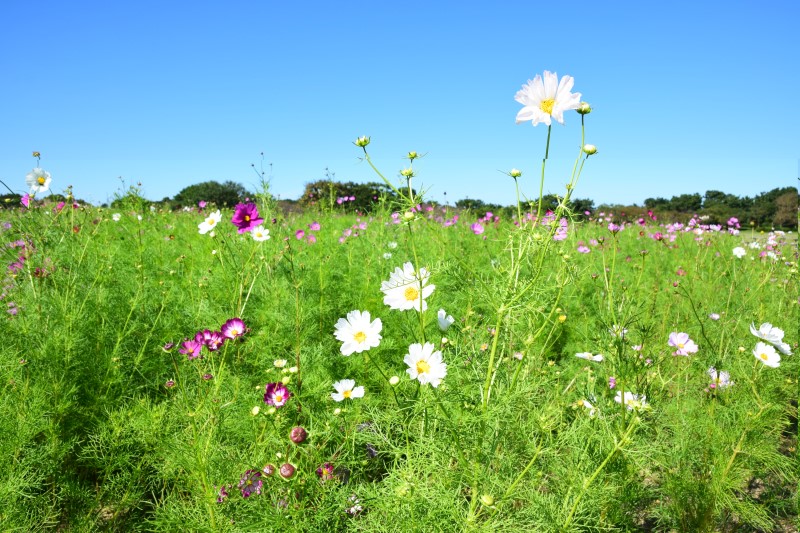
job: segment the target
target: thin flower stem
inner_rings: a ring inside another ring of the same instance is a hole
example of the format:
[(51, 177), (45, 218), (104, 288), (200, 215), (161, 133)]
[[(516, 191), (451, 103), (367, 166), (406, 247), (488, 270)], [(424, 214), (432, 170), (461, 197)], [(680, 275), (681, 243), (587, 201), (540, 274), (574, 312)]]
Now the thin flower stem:
[(580, 502), (591, 485), (608, 463), (623, 447), (628, 442), (630, 435), (635, 427), (639, 417), (633, 417), (625, 433), (621, 439), (615, 443), (614, 448), (592, 474), (589, 478), (584, 481), (581, 488), (581, 491), (576, 498), (568, 516), (562, 528), (565, 532), (571, 523)]
[(538, 458), (541, 452), (543, 446), (540, 442), (533, 456), (517, 477), (507, 489), (503, 495), (497, 503), (495, 508), (492, 514), (495, 515), (499, 510), (500, 505), (510, 497), (516, 487), (521, 481), (531, 467)]
[(545, 172), (546, 162), (549, 156), (549, 148), (551, 135), (551, 131), (552, 125), (548, 126), (548, 130), (546, 146), (545, 155), (542, 161), (541, 175), (539, 196), (537, 213), (536, 224), (539, 224), (541, 220), (541, 216), (543, 200), (543, 189), (545, 177)]

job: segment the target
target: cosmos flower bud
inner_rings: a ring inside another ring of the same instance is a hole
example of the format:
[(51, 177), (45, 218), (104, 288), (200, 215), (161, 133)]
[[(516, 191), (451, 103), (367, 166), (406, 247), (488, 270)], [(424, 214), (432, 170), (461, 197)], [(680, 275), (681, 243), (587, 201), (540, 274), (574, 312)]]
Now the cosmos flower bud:
[(268, 464), (264, 466), (262, 470), (265, 475), (269, 477), (270, 476), (271, 476), (275, 473), (276, 469), (276, 467), (272, 464)]
[(36, 158), (40, 158), (41, 156), (40, 152), (36, 151), (33, 151), (32, 154), (33, 157)]
[(590, 105), (586, 102), (580, 102), (576, 110), (579, 114), (584, 115), (591, 113), (592, 109)]
[(409, 168), (405, 168), (400, 171), (401, 175), (407, 178), (411, 178), (415, 175), (413, 170), (410, 166)]
[(415, 151), (411, 151), (407, 153), (407, 158), (411, 161), (419, 157), (417, 152)]
[(393, 386), (398, 384), (400, 380), (398, 376), (392, 376), (389, 380), (390, 385), (392, 385)]
[(412, 211), (408, 211), (403, 214), (405, 220), (410, 221), (414, 219), (415, 215)]
[(303, 427), (298, 426), (291, 428), (290, 435), (290, 439), (293, 443), (297, 444), (301, 444), (306, 440), (308, 435), (306, 430)]
[(587, 156), (589, 155), (593, 155), (597, 153), (597, 148), (595, 145), (591, 144), (585, 144), (583, 147), (583, 152), (587, 154)]
[(517, 178), (521, 177), (522, 173), (521, 171), (515, 168), (512, 168), (509, 172), (509, 176), (516, 179)]
[(488, 494), (483, 494), (480, 499), (482, 504), (489, 507), (493, 505), (494, 503), (494, 499), (492, 495)]
[(296, 470), (295, 466), (289, 463), (285, 463), (281, 465), (279, 472), (281, 476), (285, 479), (291, 479), (295, 474)]
[(356, 146), (364, 148), (365, 147), (370, 143), (370, 138), (366, 136), (362, 136), (357, 138), (357, 139), (354, 143)]

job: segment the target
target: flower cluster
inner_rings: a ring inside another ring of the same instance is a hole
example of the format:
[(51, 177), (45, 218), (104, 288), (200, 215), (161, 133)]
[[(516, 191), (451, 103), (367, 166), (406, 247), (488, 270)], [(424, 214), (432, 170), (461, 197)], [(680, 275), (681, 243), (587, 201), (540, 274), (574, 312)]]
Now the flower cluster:
[(239, 318), (233, 318), (226, 321), (221, 327), (219, 331), (205, 329), (197, 332), (193, 339), (187, 339), (182, 342), (179, 352), (186, 355), (189, 360), (203, 357), (201, 351), (204, 346), (210, 352), (218, 351), (226, 341), (235, 340), (241, 337), (249, 331), (242, 320)]

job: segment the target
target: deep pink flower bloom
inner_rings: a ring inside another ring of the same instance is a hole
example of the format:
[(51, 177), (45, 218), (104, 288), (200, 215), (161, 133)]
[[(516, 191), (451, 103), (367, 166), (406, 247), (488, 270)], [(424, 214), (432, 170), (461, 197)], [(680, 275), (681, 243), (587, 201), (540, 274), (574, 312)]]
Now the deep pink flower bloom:
[(205, 208), (207, 206), (207, 202), (202, 200), (198, 202), (198, 207), (201, 209)]
[(474, 222), (470, 227), (471, 231), (475, 234), (478, 235), (483, 234), (485, 230), (483, 225), (478, 222)]
[(349, 199), (350, 202), (355, 201), (355, 196), (350, 196)]
[(61, 201), (55, 206), (54, 211), (54, 212), (59, 213), (62, 211), (65, 205), (65, 202)]
[(297, 229), (295, 233), (295, 236), (297, 240), (301, 240), (303, 239), (305, 235), (305, 231), (301, 229)]
[(282, 407), (291, 398), (292, 394), (285, 386), (283, 383), (277, 382), (268, 383), (265, 388), (264, 402), (269, 405), (273, 406), (277, 408)]
[(211, 331), (205, 330), (203, 333), (209, 332), (204, 343), (208, 350), (212, 352), (219, 350), (223, 345), (226, 338), (222, 333), (215, 331)]
[(189, 360), (192, 360), (198, 358), (202, 358), (201, 351), (203, 343), (196, 340), (190, 339), (183, 342), (179, 351), (182, 354), (186, 354)]
[(29, 208), (30, 204), (31, 197), (30, 195), (26, 193), (26, 194), (22, 196), (21, 201), (22, 205), (26, 208)]
[(247, 329), (243, 321), (239, 318), (232, 318), (227, 321), (222, 325), (221, 330), (222, 335), (227, 338), (233, 340), (240, 337), (246, 333)]
[(254, 491), (257, 495), (261, 494), (263, 483), (261, 479), (262, 474), (261, 471), (249, 469), (245, 472), (240, 481), (239, 485), (243, 498), (248, 498)]
[(614, 376), (610, 376), (612, 377), (609, 377), (609, 387), (610, 389), (614, 389), (616, 386), (616, 379)]
[(334, 471), (334, 467), (330, 462), (326, 462), (316, 470), (316, 473), (322, 482), (327, 481), (333, 479)]
[(231, 487), (225, 487), (227, 486), (223, 485), (219, 488), (218, 496), (216, 500), (217, 503), (222, 503), (227, 499), (229, 495), (227, 491), (227, 489)]
[(341, 205), (343, 202), (343, 198), (340, 197), (336, 199), (336, 203), (339, 205)]
[(263, 223), (263, 219), (259, 217), (257, 206), (251, 202), (246, 204), (237, 204), (231, 222), (236, 225), (240, 234), (252, 231), (252, 229)]
[(319, 222), (315, 221), (308, 225), (308, 226), (311, 231), (319, 231), (321, 228), (321, 226)]

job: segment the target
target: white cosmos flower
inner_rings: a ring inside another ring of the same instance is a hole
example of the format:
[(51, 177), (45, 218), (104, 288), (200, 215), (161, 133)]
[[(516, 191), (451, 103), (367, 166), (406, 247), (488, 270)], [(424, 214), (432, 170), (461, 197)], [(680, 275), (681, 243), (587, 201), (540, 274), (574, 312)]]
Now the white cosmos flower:
[(30, 187), (31, 193), (44, 192), (50, 189), (51, 177), (50, 173), (45, 171), (42, 169), (37, 167), (27, 174), (25, 178), (27, 187)]
[(444, 309), (440, 309), (437, 315), (438, 323), (440, 330), (444, 332), (448, 330), (451, 325), (456, 321), (451, 315), (447, 315), (446, 311)]
[(577, 405), (583, 407), (588, 410), (588, 415), (592, 418), (596, 416), (597, 412), (597, 408), (593, 405), (587, 400), (578, 400)]
[(206, 234), (212, 231), (221, 220), (221, 214), (219, 210), (215, 212), (210, 214), (203, 222), (198, 225), (200, 235), (201, 234)]
[(776, 369), (780, 364), (781, 359), (772, 345), (761, 342), (758, 342), (753, 351), (754, 356), (765, 365)]
[(343, 343), (340, 349), (342, 355), (348, 356), (354, 353), (360, 353), (370, 349), (379, 345), (382, 338), (380, 334), (382, 327), (382, 321), (378, 318), (370, 322), (371, 317), (369, 311), (363, 311), (355, 310), (348, 313), (346, 318), (340, 318), (335, 325), (335, 330), (334, 334), (337, 339)]
[(118, 222), (121, 218), (121, 214), (119, 213), (115, 213), (112, 215), (112, 219), (114, 222)]
[(515, 100), (524, 106), (517, 114), (516, 123), (531, 121), (534, 126), (541, 122), (549, 126), (551, 125), (551, 117), (560, 123), (564, 123), (563, 115), (564, 111), (577, 109), (580, 103), (581, 93), (570, 93), (575, 81), (571, 76), (563, 76), (559, 82), (557, 74), (544, 70), (544, 79), (538, 74), (518, 91), (515, 96)]
[(776, 344), (781, 343), (784, 336), (784, 331), (774, 326), (770, 323), (764, 323), (757, 329), (755, 328), (754, 323), (751, 323), (750, 328), (751, 333), (755, 336), (772, 344)]
[(617, 391), (615, 402), (620, 403), (625, 405), (628, 411), (636, 410), (639, 411), (648, 408), (648, 404), (646, 402), (646, 396), (644, 395), (639, 396), (628, 391), (624, 392), (624, 399), (621, 391)]
[(254, 241), (261, 242), (270, 239), (269, 230), (264, 228), (263, 225), (259, 225), (252, 229), (250, 233)]
[(583, 352), (581, 353), (576, 353), (575, 355), (576, 357), (590, 361), (599, 362), (603, 362), (604, 358), (602, 354), (592, 355), (592, 352)]
[(402, 269), (398, 267), (390, 274), (390, 279), (381, 283), (381, 291), (385, 294), (384, 303), (392, 309), (425, 311), (427, 307), (425, 300), (434, 290), (436, 286), (428, 284), (430, 273), (424, 268), (420, 268), (417, 274), (411, 262), (405, 262)]
[(331, 396), (337, 403), (347, 399), (363, 398), (365, 390), (363, 386), (355, 386), (355, 381), (351, 379), (344, 379), (334, 383), (333, 386), (336, 392), (331, 394)]
[(733, 255), (737, 257), (737, 258), (741, 258), (745, 256), (746, 254), (746, 250), (742, 247), (735, 247), (732, 251)]
[(423, 345), (416, 343), (409, 346), (409, 352), (404, 358), (404, 362), (410, 367), (406, 370), (412, 380), (417, 379), (422, 385), (431, 384), (434, 388), (438, 387), (442, 380), (447, 375), (447, 366), (442, 360), (442, 356), (441, 351), (434, 351), (435, 346), (431, 343), (426, 343)]

